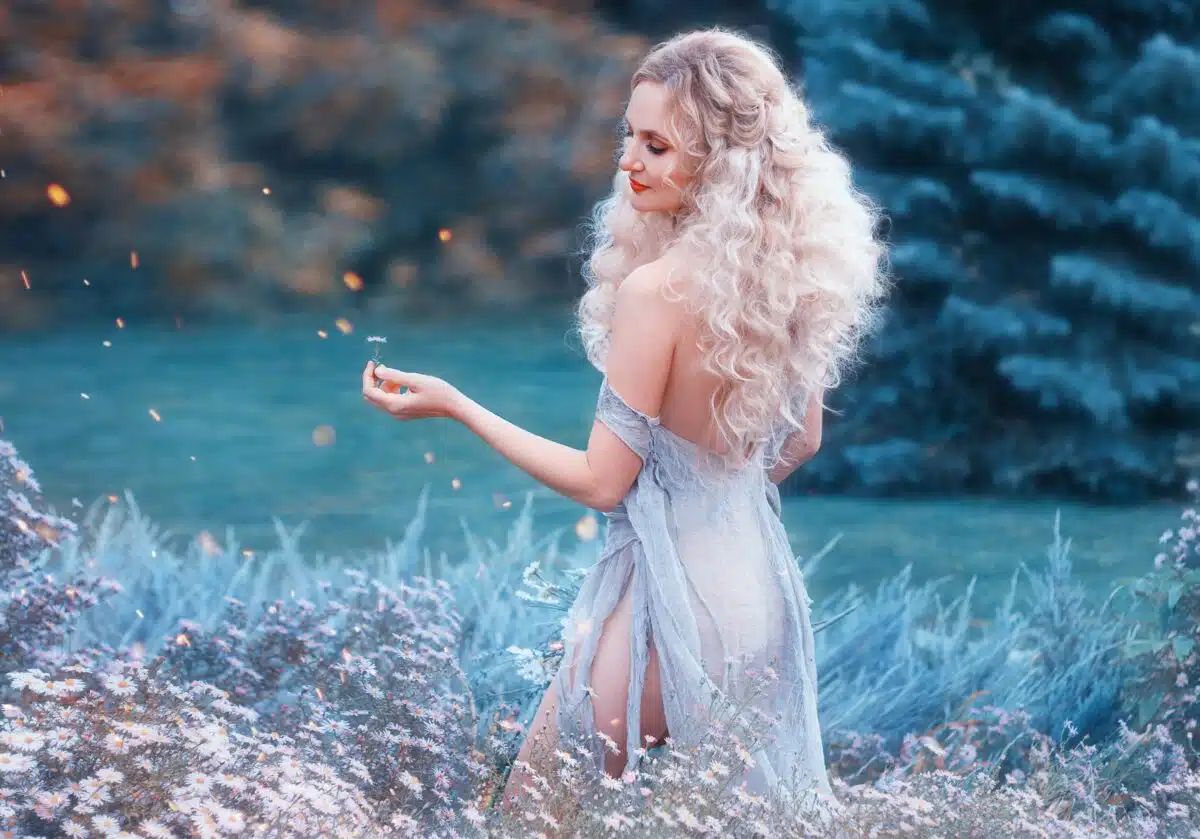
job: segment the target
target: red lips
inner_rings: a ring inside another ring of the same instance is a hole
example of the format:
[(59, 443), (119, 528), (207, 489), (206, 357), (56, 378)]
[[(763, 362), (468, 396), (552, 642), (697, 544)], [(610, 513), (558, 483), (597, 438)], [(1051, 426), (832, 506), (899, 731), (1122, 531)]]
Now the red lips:
[(650, 188), (635, 181), (631, 175), (630, 180), (631, 187), (634, 191), (640, 193)]

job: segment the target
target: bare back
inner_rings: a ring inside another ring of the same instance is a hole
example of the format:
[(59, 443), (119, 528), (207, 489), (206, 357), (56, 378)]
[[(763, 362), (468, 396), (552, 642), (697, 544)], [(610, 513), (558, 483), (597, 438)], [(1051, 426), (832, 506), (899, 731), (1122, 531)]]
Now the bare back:
[(700, 346), (703, 324), (701, 315), (689, 312), (685, 300), (671, 300), (668, 305), (674, 321), (668, 326), (674, 333), (675, 341), (672, 361), (663, 398), (660, 420), (667, 429), (704, 450), (724, 455), (727, 451), (720, 443), (712, 412), (712, 401), (721, 383), (720, 378), (704, 369)]

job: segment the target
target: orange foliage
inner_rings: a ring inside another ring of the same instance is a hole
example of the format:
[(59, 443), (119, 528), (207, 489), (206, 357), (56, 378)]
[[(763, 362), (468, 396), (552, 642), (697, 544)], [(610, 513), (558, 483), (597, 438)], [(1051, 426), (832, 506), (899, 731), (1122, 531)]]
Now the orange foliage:
[(362, 221), (372, 221), (378, 218), (383, 209), (383, 202), (363, 190), (345, 186), (333, 186), (322, 189), (322, 205), (325, 211), (332, 214), (341, 214)]
[[(570, 232), (562, 223), (584, 209), (572, 196), (511, 205), (512, 180), (567, 178), (593, 195), (607, 190), (614, 146), (612, 126), (623, 105), (631, 59), (648, 45), (644, 38), (615, 34), (594, 21), (590, 0), (474, 0), (448, 8), (436, 0), (372, 0), (365, 7), (336, 0), (290, 5), (279, 0), (207, 0), (205, 18), (180, 41), (197, 45), (188, 53), (153, 53), (147, 28), (159, 13), (157, 0), (108, 0), (103, 21), (87, 15), (88, 0), (49, 0), (34, 7), (0, 2), (0, 52), (20, 48), (33, 79), (0, 80), (0, 152), (25, 174), (0, 190), (0, 220), (54, 213), (52, 224), (76, 223), (69, 246), (81, 259), (116, 260), (136, 247), (172, 299), (206, 301), (236, 293), (252, 300), (279, 299), (252, 284), (273, 285), (301, 296), (345, 295), (349, 255), (385, 267), (375, 276), (363, 273), (360, 292), (435, 292), (442, 281), (493, 295), (523, 271), (509, 268), (508, 261), (563, 258), (570, 249)], [(0, 251), (0, 260), (32, 267), (42, 289), (78, 284), (78, 272), (52, 262), (30, 266), (19, 249)], [(465, 114), (467, 160), (438, 146), (450, 113)], [(58, 209), (46, 197), (51, 182), (69, 189), (70, 206)], [(451, 240), (429, 242), (431, 224), (453, 230)], [(414, 195), (409, 185), (433, 181), (446, 187)], [(318, 174), (304, 168), (309, 157), (332, 167)], [(446, 37), (429, 39), (420, 27), (436, 26)], [(416, 181), (399, 175), (405, 167), (420, 169)], [(559, 148), (563, 137), (572, 141), (566, 159)], [(84, 55), (83, 39), (100, 47)]]
[(422, 9), (418, 4), (409, 0), (375, 0), (375, 18), (380, 28), (385, 32), (391, 35), (396, 35), (408, 29), (421, 19)]
[(114, 62), (104, 70), (106, 80), (125, 94), (135, 96), (168, 98), (185, 102), (212, 96), (226, 73), (224, 63), (216, 56), (185, 55), (174, 57), (136, 57)]

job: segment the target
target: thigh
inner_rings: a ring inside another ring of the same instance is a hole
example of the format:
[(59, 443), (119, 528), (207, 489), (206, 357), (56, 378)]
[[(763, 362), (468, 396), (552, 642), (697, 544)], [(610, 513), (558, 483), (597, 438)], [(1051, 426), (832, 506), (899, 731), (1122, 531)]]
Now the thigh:
[[(614, 777), (620, 777), (626, 762), (627, 706), (630, 687), (632, 610), (630, 585), (604, 624), (591, 670), (592, 701), (596, 728), (614, 740), (619, 750), (617, 754), (605, 748), (605, 772)], [(659, 662), (656, 648), (651, 640), (641, 698), (639, 741), (644, 747), (646, 735), (654, 737), (657, 744), (669, 734), (663, 707)]]

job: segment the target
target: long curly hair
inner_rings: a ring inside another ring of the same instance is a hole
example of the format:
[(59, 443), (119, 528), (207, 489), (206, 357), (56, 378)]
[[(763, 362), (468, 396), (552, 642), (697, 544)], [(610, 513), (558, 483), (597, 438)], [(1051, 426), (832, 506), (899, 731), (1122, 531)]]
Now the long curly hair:
[(863, 337), (876, 326), (888, 283), (884, 245), (877, 234), (880, 214), (873, 202), (854, 187), (849, 163), (812, 123), (808, 108), (782, 72), (773, 53), (747, 37), (718, 28), (681, 34), (654, 47), (632, 76), (630, 90), (645, 81), (661, 83), (668, 91), (669, 128), (692, 177), (683, 190), (683, 206), (677, 214), (639, 213), (630, 205), (624, 174), (614, 174), (612, 194), (598, 203), (591, 218), (588, 254), (583, 273), (589, 287), (576, 308), (577, 327), (589, 361), (603, 372), (617, 285), (635, 268), (671, 253), (670, 264), (684, 267), (673, 272), (668, 286), (703, 317), (700, 347), (705, 366), (721, 382), (711, 404), (719, 437), (731, 452), (747, 451), (759, 442), (779, 441), (800, 427), (809, 395), (837, 387), (850, 364), (856, 361)]

